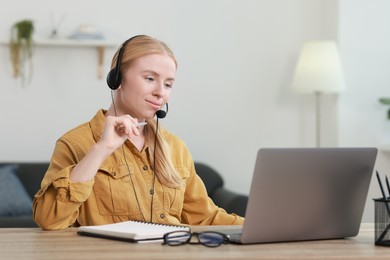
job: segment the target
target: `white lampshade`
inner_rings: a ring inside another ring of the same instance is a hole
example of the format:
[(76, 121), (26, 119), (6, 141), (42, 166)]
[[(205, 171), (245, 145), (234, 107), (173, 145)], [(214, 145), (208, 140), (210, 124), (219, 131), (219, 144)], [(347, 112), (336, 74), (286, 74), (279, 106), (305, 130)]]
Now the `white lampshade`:
[(302, 93), (312, 93), (316, 92), (325, 93), (337, 93), (343, 91), (345, 88), (342, 66), (341, 61), (336, 43), (332, 41), (309, 41), (304, 43), (299, 59), (297, 63), (293, 79), (292, 88), (296, 91)]

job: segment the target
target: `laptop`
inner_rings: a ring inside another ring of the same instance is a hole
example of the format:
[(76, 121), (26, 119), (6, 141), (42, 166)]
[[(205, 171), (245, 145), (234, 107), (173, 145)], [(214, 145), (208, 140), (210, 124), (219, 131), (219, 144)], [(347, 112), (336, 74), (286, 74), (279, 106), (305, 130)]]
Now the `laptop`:
[(258, 151), (246, 212), (244, 225), (240, 234), (229, 234), (231, 242), (244, 244), (313, 240), (346, 238), (355, 236), (358, 234), (377, 153), (377, 148), (265, 148)]

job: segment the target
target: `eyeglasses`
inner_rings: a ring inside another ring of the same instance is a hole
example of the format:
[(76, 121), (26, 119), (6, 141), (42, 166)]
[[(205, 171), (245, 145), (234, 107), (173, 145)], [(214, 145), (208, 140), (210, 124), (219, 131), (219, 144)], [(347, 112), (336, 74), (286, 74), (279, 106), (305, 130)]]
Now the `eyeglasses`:
[[(187, 231), (174, 231), (172, 232), (166, 233), (163, 237), (164, 242), (162, 243), (165, 245), (176, 246), (186, 244), (201, 244), (208, 247), (217, 247), (221, 245), (221, 244), (225, 244), (229, 243), (229, 238), (225, 234), (217, 232), (210, 231), (197, 233), (197, 232), (192, 233)], [(194, 236), (197, 238), (198, 242), (191, 242), (191, 238)]]

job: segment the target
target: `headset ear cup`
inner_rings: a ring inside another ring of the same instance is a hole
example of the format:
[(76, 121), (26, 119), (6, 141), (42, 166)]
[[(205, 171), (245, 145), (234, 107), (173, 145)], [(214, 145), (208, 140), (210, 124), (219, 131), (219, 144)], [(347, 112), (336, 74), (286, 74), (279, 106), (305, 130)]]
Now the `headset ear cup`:
[(128, 43), (129, 42), (133, 39), (142, 35), (137, 35), (135, 36), (134, 36), (124, 42), (119, 50), (117, 58), (116, 65), (107, 75), (106, 81), (110, 89), (115, 90), (121, 85), (122, 77), (120, 70), (120, 65), (125, 48)]
[(122, 79), (121, 72), (117, 73), (116, 69), (114, 68), (108, 73), (107, 78), (106, 80), (108, 85), (110, 89), (115, 90), (118, 88), (121, 83)]

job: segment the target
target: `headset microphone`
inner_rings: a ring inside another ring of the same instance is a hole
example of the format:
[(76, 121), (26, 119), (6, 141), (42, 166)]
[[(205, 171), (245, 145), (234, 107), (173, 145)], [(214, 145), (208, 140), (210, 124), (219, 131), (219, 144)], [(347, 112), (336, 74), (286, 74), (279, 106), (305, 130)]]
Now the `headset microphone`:
[(159, 119), (161, 119), (165, 118), (168, 112), (168, 103), (164, 104), (166, 105), (166, 111), (162, 110), (158, 110), (156, 113), (156, 117)]

